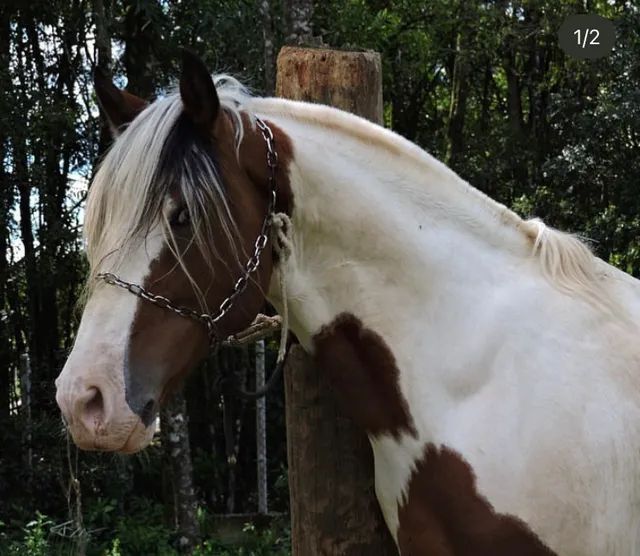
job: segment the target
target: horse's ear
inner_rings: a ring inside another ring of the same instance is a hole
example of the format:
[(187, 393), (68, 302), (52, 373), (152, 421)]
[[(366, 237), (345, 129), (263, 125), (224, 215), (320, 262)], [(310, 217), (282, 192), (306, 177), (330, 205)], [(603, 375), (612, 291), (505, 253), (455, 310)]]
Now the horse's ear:
[(214, 83), (204, 63), (195, 55), (187, 50), (182, 50), (182, 72), (180, 80), (180, 92), (186, 114), (193, 123), (205, 134), (211, 133), (213, 124), (219, 112), (220, 104)]
[(132, 94), (118, 88), (114, 85), (109, 77), (100, 69), (94, 70), (94, 85), (99, 104), (108, 122), (112, 135), (116, 138), (122, 131), (122, 127), (132, 121), (147, 105), (146, 101)]

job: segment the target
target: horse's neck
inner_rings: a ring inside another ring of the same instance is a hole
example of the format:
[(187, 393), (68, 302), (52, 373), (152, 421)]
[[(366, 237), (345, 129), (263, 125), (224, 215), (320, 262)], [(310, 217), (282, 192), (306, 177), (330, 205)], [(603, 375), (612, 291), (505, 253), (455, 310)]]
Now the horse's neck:
[[(385, 143), (368, 144), (345, 130), (269, 114), (292, 139), (294, 150), (290, 179), (294, 197), (293, 230), (294, 254), (283, 270), (287, 284), (291, 327), (305, 347), (312, 349), (312, 336), (341, 313), (352, 313), (392, 344), (419, 328), (421, 334), (427, 333), (426, 325), (436, 313), (465, 314), (474, 295), (484, 295), (497, 284), (505, 284), (517, 261), (523, 261), (527, 249), (526, 240), (511, 222), (500, 221), (500, 215), (514, 216), (501, 206), (468, 187), (460, 178), (426, 154), (394, 152)], [(279, 307), (278, 292), (272, 287), (272, 299)], [(401, 138), (397, 140), (400, 148), (416, 148), (402, 144)]]

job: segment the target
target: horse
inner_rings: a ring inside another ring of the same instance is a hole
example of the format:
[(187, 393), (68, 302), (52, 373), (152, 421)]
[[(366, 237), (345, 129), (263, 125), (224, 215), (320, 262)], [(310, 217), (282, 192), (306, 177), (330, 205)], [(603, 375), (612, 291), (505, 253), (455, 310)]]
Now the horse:
[[(177, 91), (150, 103), (117, 88), (103, 76), (94, 77), (97, 96), (116, 140), (98, 166), (88, 195), (83, 233), (89, 266), (84, 309), (72, 350), (57, 381), (56, 400), (79, 448), (130, 453), (143, 449), (152, 439), (158, 406), (218, 340), (246, 328), (267, 300), (281, 311), (286, 303), (291, 330), (327, 376), (345, 413), (368, 434), (374, 457), (376, 497), (401, 555), (538, 555), (623, 556), (640, 554), (640, 282), (597, 258), (579, 238), (518, 215), (478, 191), (422, 149), (389, 130), (328, 106), (250, 95), (235, 78), (212, 75), (196, 56), (186, 53)], [(290, 254), (279, 257), (270, 224), (277, 213), (289, 217)]]

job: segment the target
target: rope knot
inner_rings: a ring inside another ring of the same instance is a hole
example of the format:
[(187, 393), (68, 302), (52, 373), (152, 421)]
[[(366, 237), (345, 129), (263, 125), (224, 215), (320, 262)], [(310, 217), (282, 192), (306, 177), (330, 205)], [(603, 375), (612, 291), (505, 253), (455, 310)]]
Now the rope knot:
[(272, 214), (271, 219), (271, 224), (272, 242), (273, 248), (279, 258), (278, 265), (279, 284), (282, 303), (282, 318), (280, 342), (277, 360), (279, 364), (283, 362), (286, 352), (286, 345), (288, 334), (288, 308), (285, 276), (283, 265), (291, 255), (293, 251), (293, 244), (291, 236), (292, 227), (290, 217), (285, 213), (280, 212)]
[(273, 213), (271, 217), (272, 244), (275, 251), (280, 257), (282, 260), (286, 260), (291, 256), (293, 249), (293, 245), (291, 237), (291, 231), (292, 227), (290, 217), (285, 213)]

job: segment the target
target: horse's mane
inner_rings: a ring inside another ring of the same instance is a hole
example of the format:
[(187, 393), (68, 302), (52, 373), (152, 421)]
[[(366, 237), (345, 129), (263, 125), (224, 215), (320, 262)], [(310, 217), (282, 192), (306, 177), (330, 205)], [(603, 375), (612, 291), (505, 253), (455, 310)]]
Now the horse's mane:
[(566, 293), (579, 295), (606, 312), (619, 317), (625, 317), (626, 312), (612, 295), (606, 287), (604, 263), (596, 258), (588, 246), (575, 235), (559, 231), (548, 226), (538, 219), (523, 220), (523, 225), (529, 236), (534, 237), (532, 253), (539, 259), (542, 272), (549, 282)]
[[(107, 270), (115, 272), (158, 222), (177, 260), (182, 264), (170, 226), (161, 209), (171, 187), (179, 187), (195, 231), (194, 242), (212, 265), (210, 256), (216, 256), (211, 226), (213, 213), (216, 225), (221, 225), (232, 246), (237, 247), (237, 230), (229, 208), (213, 155), (185, 130), (182, 102), (179, 93), (173, 93), (148, 105), (116, 139), (99, 165), (88, 194), (83, 233), (90, 269), (85, 298), (96, 284), (97, 273)], [(244, 132), (240, 108), (248, 93), (238, 81), (226, 75), (217, 75), (214, 79), (221, 105), (234, 124), (236, 149), (241, 144)], [(199, 291), (200, 303), (204, 305), (204, 296)]]

